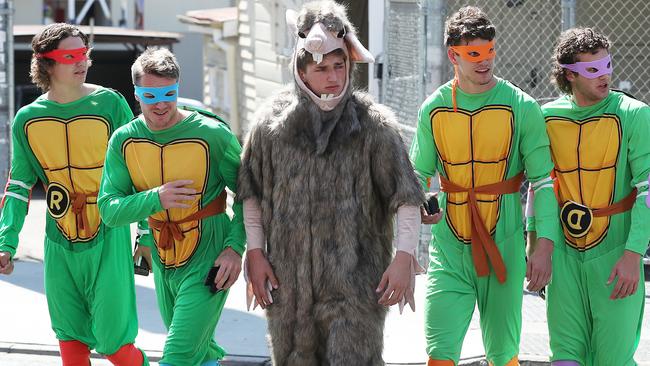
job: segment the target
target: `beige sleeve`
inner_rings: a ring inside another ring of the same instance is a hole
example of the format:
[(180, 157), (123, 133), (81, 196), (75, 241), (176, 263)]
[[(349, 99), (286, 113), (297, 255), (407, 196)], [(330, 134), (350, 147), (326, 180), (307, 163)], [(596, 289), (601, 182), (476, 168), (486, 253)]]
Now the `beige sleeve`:
[(261, 212), (261, 208), (259, 202), (254, 198), (248, 198), (243, 201), (243, 210), (245, 230), (247, 239), (247, 250), (249, 251), (253, 249), (261, 249), (265, 250), (265, 237), (262, 225)]
[(394, 245), (396, 249), (409, 253), (415, 257), (417, 246), (419, 242), (420, 234), (421, 216), (419, 206), (403, 205), (398, 208), (397, 213), (397, 234), (394, 240)]

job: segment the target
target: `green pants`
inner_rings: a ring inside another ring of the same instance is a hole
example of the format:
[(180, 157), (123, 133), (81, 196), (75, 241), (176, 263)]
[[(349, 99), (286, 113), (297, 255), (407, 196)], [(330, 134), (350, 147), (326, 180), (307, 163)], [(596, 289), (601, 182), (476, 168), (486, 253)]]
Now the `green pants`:
[[(206, 277), (213, 264), (213, 260), (200, 265), (192, 262), (186, 266), (179, 269), (161, 269), (159, 265), (154, 266), (155, 284), (158, 303), (163, 321), (168, 330), (168, 334), (160, 363), (165, 363), (175, 366), (196, 366), (208, 361), (224, 358), (225, 352), (214, 340), (214, 332), (226, 300), (226, 290), (213, 295), (204, 283)], [(157, 253), (154, 248), (155, 258)]]
[(639, 341), (643, 315), (645, 294), (643, 268), (641, 268), (637, 293), (622, 299), (613, 300), (609, 299), (617, 280), (610, 285), (606, 284), (612, 269), (623, 253), (623, 246), (600, 257), (584, 262), (568, 254), (563, 250), (555, 250), (553, 254), (553, 267), (552, 280), (548, 287), (547, 310), (552, 360), (574, 360), (585, 366), (605, 366), (614, 365), (619, 366), (636, 365), (633, 357)]
[(154, 277), (158, 304), (163, 321), (168, 331), (167, 337), (160, 363), (176, 366), (198, 366), (208, 361), (222, 360), (226, 352), (214, 341), (214, 333), (226, 301), (227, 291), (223, 291), (213, 294), (208, 287), (204, 285), (205, 279), (222, 249), (225, 238), (223, 234), (228, 232), (230, 221), (225, 213), (202, 225), (216, 225), (210, 231), (213, 235), (203, 237), (191, 259), (181, 268), (164, 268), (160, 260), (156, 247), (152, 247)]
[(138, 331), (138, 326), (135, 297), (133, 266), (129, 227), (105, 229), (104, 241), (98, 242), (91, 246), (85, 243), (73, 244), (75, 249), (71, 250), (46, 238), (45, 243), (45, 289), (52, 326), (57, 338), (64, 341), (75, 340), (81, 341), (101, 354), (112, 355), (123, 345), (133, 343)]
[(487, 358), (494, 366), (503, 366), (514, 357), (518, 355), (521, 329), (521, 311), (523, 292), (523, 281), (525, 274), (525, 247), (522, 232), (517, 233), (497, 244), (507, 269), (507, 281), (501, 285), (492, 271), (487, 277), (477, 277), (472, 258), (470, 245), (437, 242), (435, 238), (432, 245), (426, 299), (425, 312), (427, 351), (429, 357), (435, 360), (451, 360), (458, 364), (462, 346), (476, 303), (480, 313), (480, 322)]

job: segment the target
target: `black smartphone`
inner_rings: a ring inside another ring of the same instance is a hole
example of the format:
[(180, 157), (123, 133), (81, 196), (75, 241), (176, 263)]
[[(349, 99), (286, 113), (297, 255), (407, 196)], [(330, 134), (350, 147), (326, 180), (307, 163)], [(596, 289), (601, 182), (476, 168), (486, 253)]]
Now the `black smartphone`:
[(218, 289), (216, 286), (215, 282), (214, 282), (218, 271), (220, 267), (219, 266), (215, 266), (210, 269), (210, 270), (205, 280), (204, 285), (209, 287), (210, 291), (214, 294), (221, 292), (224, 289)]
[(147, 260), (143, 257), (141, 257), (139, 261), (134, 266), (134, 273), (137, 275), (148, 276), (150, 272), (150, 268), (151, 268)]
[[(151, 266), (149, 262), (144, 258), (146, 257), (140, 257), (139, 261), (138, 262), (134, 264), (134, 273), (137, 275), (148, 276), (150, 272)], [(139, 236), (136, 237), (135, 245), (135, 249), (136, 251), (139, 245)]]
[(437, 197), (437, 193), (427, 193), (425, 197), (426, 197), (427, 201), (424, 205), (424, 207), (428, 215), (432, 215), (437, 213), (440, 212), (440, 209)]

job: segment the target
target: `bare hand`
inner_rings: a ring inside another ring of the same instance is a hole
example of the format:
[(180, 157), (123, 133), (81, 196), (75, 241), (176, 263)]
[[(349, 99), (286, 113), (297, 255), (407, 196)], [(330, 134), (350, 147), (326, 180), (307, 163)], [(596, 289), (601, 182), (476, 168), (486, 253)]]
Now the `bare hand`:
[(149, 269), (150, 274), (152, 271), (152, 259), (151, 248), (146, 246), (138, 245), (134, 253), (133, 258), (134, 264), (138, 264), (139, 263), (141, 258), (147, 262)]
[(176, 208), (189, 208), (190, 206), (182, 201), (194, 201), (195, 199), (196, 190), (191, 188), (185, 188), (185, 186), (192, 184), (193, 180), (178, 180), (176, 181), (169, 182), (159, 187), (158, 192), (160, 201), (163, 209)]
[(442, 219), (443, 215), (443, 211), (441, 208), (439, 212), (432, 215), (429, 215), (424, 208), (424, 207), (421, 206), (420, 208), (422, 224), (429, 224), (427, 225), (437, 224)]
[(12, 273), (14, 268), (14, 265), (9, 252), (3, 251), (1, 252), (0, 253), (0, 274), (3, 274), (8, 275)]
[(267, 284), (269, 280), (273, 289), (277, 289), (279, 285), (278, 281), (262, 249), (252, 249), (247, 252), (247, 267), (249, 279), (252, 285), (254, 296), (263, 310), (274, 302), (268, 291)]
[(214, 282), (217, 288), (227, 290), (235, 283), (241, 271), (241, 265), (242, 259), (230, 246), (229, 248), (224, 249), (214, 263), (214, 266), (218, 266), (220, 267), (215, 278)]
[(537, 242), (528, 258), (526, 272), (526, 277), (529, 283), (528, 282), (527, 290), (533, 292), (541, 291), (550, 281), (552, 270), (552, 262), (553, 242), (546, 238), (538, 238)]
[(383, 292), (383, 294), (379, 300), (378, 303), (385, 306), (391, 306), (397, 304), (405, 295), (410, 285), (411, 269), (411, 257), (408, 253), (401, 251), (397, 251), (395, 257), (384, 273), (376, 292), (380, 293)]
[(611, 285), (617, 276), (618, 280), (610, 296), (611, 300), (624, 298), (633, 294), (637, 291), (637, 289), (640, 277), (640, 271), (641, 255), (625, 249), (624, 253), (615, 265), (607, 281), (607, 285)]

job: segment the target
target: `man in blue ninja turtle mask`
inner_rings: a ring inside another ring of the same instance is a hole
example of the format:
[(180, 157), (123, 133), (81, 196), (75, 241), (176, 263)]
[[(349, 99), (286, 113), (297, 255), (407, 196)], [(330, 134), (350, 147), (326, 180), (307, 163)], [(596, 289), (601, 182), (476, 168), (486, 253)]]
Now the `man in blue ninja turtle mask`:
[(177, 109), (178, 84), (180, 68), (173, 54), (165, 49), (148, 49), (133, 63), (132, 74), (136, 96), (143, 113), (127, 125), (117, 130), (109, 144), (99, 198), (100, 213), (108, 225), (122, 225), (147, 218), (154, 237), (153, 266), (158, 304), (164, 322), (169, 331), (160, 365), (216, 366), (226, 352), (214, 341), (213, 335), (227, 297), (227, 291), (235, 282), (240, 272), (245, 239), (241, 202), (233, 205), (234, 216), (232, 220), (226, 215), (226, 187), (235, 192), (240, 160), (240, 144), (225, 122), (215, 115), (202, 111)]

